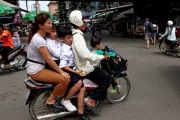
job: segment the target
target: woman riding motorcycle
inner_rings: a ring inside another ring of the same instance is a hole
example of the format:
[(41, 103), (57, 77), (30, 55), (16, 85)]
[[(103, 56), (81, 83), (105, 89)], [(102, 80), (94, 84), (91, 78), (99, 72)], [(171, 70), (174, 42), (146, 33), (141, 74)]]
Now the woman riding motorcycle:
[[(168, 27), (167, 25), (166, 30), (164, 34), (160, 36), (162, 37), (158, 38), (161, 40), (163, 37), (167, 36), (166, 40), (165, 41), (166, 45), (165, 43), (166, 51), (169, 51), (170, 48), (172, 43), (174, 42), (172, 41), (176, 41), (176, 29), (173, 24), (173, 21), (169, 20), (167, 23)], [(169, 44), (170, 47), (168, 47)]]

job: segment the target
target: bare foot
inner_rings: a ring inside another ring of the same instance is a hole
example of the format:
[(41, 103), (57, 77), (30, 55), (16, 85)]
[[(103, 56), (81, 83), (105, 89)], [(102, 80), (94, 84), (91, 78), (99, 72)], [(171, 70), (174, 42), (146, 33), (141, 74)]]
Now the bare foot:
[(10, 64), (6, 64), (6, 68), (9, 69), (10, 68)]
[(91, 99), (88, 99), (86, 102), (86, 104), (91, 105), (89, 106), (95, 107), (95, 103), (97, 102)]

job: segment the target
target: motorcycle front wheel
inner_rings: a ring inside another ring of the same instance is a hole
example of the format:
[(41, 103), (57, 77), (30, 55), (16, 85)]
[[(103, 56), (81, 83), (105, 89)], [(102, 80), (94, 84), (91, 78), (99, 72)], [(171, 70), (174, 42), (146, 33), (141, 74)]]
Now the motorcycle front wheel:
[[(29, 105), (29, 112), (31, 116), (34, 120), (52, 120), (55, 118), (50, 118), (50, 115), (48, 118), (49, 109), (48, 111), (45, 107), (45, 103), (47, 99), (50, 95), (51, 94), (51, 90), (50, 89), (47, 89), (40, 91)], [(47, 116), (47, 118), (44, 117)]]
[(163, 53), (165, 54), (166, 48), (165, 47), (165, 43), (163, 42), (159, 44), (159, 50)]
[(25, 65), (23, 65), (27, 58), (27, 56), (24, 52), (23, 54), (20, 54), (14, 58), (14, 62), (15, 61), (19, 62), (15, 65), (15, 70), (20, 71), (21, 70), (25, 70), (26, 66), (25, 68)]
[(108, 91), (107, 92), (106, 100), (110, 103), (113, 104), (122, 102), (126, 100), (130, 92), (131, 86), (129, 79), (127, 76), (122, 76), (124, 77), (120, 77), (116, 79), (115, 80), (117, 84), (114, 88), (111, 84)]

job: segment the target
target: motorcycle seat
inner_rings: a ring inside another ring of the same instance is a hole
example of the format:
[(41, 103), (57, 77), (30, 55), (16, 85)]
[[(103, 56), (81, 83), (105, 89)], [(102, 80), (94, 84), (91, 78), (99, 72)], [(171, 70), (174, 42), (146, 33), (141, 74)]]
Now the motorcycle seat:
[(51, 86), (53, 85), (45, 82), (36, 81), (34, 80), (30, 77), (29, 76), (27, 80), (32, 83), (36, 85), (43, 85), (41, 86), (47, 85), (45, 86), (49, 85)]
[(25, 47), (25, 45), (19, 45), (21, 46), (17, 46), (13, 48), (13, 50), (8, 53), (9, 56), (12, 52), (13, 53), (18, 50), (22, 47)]
[(97, 88), (99, 86), (97, 84), (86, 78), (84, 78), (83, 81), (85, 87), (87, 88), (91, 87), (89, 88)]

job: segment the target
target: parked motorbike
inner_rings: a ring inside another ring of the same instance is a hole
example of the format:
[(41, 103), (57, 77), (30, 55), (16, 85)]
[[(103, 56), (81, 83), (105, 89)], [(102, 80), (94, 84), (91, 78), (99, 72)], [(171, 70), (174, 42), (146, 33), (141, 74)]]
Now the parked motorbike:
[(19, 29), (19, 35), (22, 36), (28, 36), (28, 31), (26, 27), (22, 27), (24, 28)]
[(162, 53), (167, 54), (174, 55), (178, 57), (180, 57), (180, 40), (174, 41), (170, 44), (167, 44), (167, 45), (170, 50), (168, 51), (166, 51), (165, 43), (166, 44), (165, 42), (166, 38), (165, 37), (163, 38), (160, 37), (159, 40), (159, 48)]
[(93, 27), (91, 28), (92, 36), (101, 36), (101, 29), (97, 27)]
[[(34, 120), (41, 120), (46, 119), (50, 120), (63, 117), (74, 113), (75, 112), (71, 112), (67, 111), (62, 105), (62, 109), (60, 109), (58, 113), (57, 111), (56, 113), (47, 109), (46, 110), (45, 103), (47, 99), (50, 95), (53, 89), (53, 85), (35, 81), (29, 77), (24, 81), (27, 89), (29, 89), (29, 91), (26, 95), (26, 100), (27, 98), (25, 105), (29, 105), (29, 112), (31, 116)], [(122, 70), (124, 71), (121, 71), (117, 74), (114, 76), (110, 76), (114, 79), (113, 80), (108, 89), (107, 88), (106, 99), (109, 103), (114, 104), (119, 103), (125, 101), (129, 94), (131, 86), (130, 83), (128, 76), (125, 69)], [(98, 86), (98, 85), (94, 83), (90, 80), (86, 78), (82, 80), (86, 89), (84, 102), (85, 101), (86, 102), (92, 93)], [(76, 106), (77, 106), (77, 95), (75, 95), (71, 98), (71, 102)], [(87, 105), (85, 108), (85, 112), (89, 111)], [(59, 102), (61, 101), (61, 98), (58, 98)], [(127, 64), (126, 62), (125, 68), (127, 68)]]
[[(15, 68), (13, 69), (20, 71), (18, 70), (23, 70), (25, 69), (27, 54), (25, 50), (25, 45), (19, 45), (21, 46), (14, 47), (14, 49), (8, 53), (8, 59), (10, 62), (10, 69), (12, 69)], [(9, 70), (9, 68), (6, 68), (6, 65), (4, 59), (3, 61), (1, 54), (0, 56), (0, 69), (3, 70)]]

